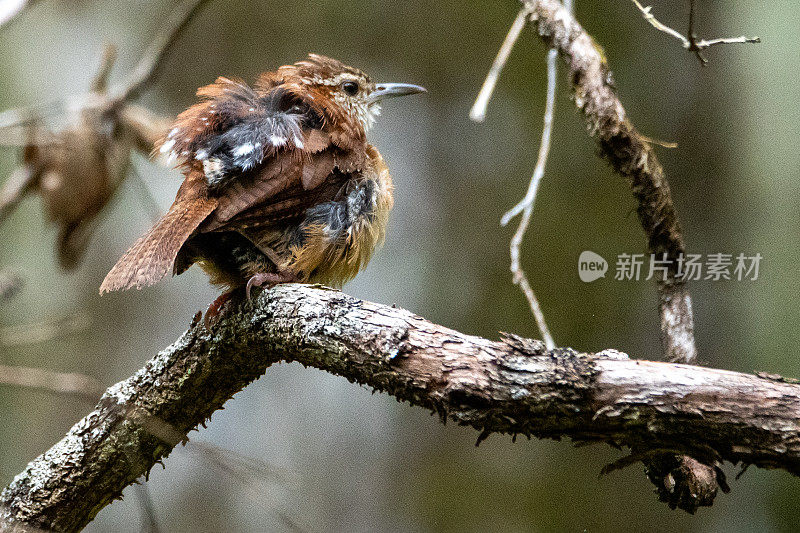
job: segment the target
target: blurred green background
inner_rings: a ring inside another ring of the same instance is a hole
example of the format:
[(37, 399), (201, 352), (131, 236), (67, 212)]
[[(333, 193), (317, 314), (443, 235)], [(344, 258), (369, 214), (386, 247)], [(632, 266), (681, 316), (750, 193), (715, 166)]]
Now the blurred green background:
[[(733, 492), (693, 517), (658, 503), (640, 465), (598, 479), (599, 469), (622, 454), (605, 446), (574, 448), (569, 441), (517, 441), (493, 435), (477, 449), (475, 430), (441, 425), (434, 416), (324, 373), (293, 364), (276, 366), (229, 402), (193, 439), (213, 443), (268, 463), (280, 473), (246, 476), (214, 464), (191, 443), (174, 451), (147, 483), (163, 531), (285, 531), (292, 522), (310, 531), (791, 531), (800, 520), (800, 481), (785, 473), (752, 469), (732, 484)], [(397, 197), (385, 247), (346, 291), (354, 296), (404, 307), (432, 320), (471, 334), (496, 338), (498, 330), (538, 336), (524, 298), (510, 280), (508, 242), (514, 228), (500, 228), (499, 217), (524, 195), (538, 146), (544, 101), (544, 48), (532, 32), (524, 32), (500, 81), (484, 125), (468, 121), (468, 110), (518, 8), (517, 1), (213, 1), (206, 7), (175, 46), (159, 79), (139, 101), (151, 109), (172, 116), (193, 102), (195, 89), (222, 74), (248, 78), (317, 51), (362, 68), (376, 80), (415, 82), (428, 87), (429, 95), (389, 102), (370, 137), (391, 166)], [(800, 317), (795, 304), (800, 282), (799, 136), (800, 6), (796, 2), (699, 1), (700, 35), (759, 35), (763, 44), (713, 49), (705, 69), (674, 40), (648, 26), (630, 1), (576, 3), (578, 18), (606, 51), (627, 113), (645, 136), (679, 143), (677, 150), (656, 149), (666, 169), (691, 253), (763, 254), (758, 281), (693, 283), (700, 362), (714, 367), (800, 376)], [(43, 342), (0, 347), (0, 363), (90, 374), (109, 386), (133, 373), (160, 349), (170, 344), (217, 294), (197, 269), (148, 289), (98, 297), (97, 286), (118, 257), (151, 223), (138, 183), (128, 179), (105, 213), (80, 269), (67, 275), (57, 268), (53, 252), (54, 229), (44, 223), (39, 199), (29, 198), (0, 229), (0, 268), (13, 267), (27, 280), (20, 294), (0, 307), (0, 328), (84, 313), (92, 320), (89, 329)], [(649, 282), (579, 281), (576, 266), (580, 251), (593, 250), (612, 262), (618, 253), (643, 253), (644, 241), (627, 184), (599, 159), (561, 76), (551, 157), (524, 249), (524, 263), (558, 344), (594, 351), (614, 347), (639, 358), (659, 359), (655, 285)], [(159, 0), (108, 2), (42, 0), (0, 33), (0, 109), (29, 105), (84, 91), (97, 66), (103, 42), (117, 43), (121, 54), (112, 79), (121, 81), (158, 30), (172, 3)], [(5, 386), (0, 389), (0, 484), (6, 485), (31, 459), (54, 444), (91, 406), (76, 398)], [(138, 495), (129, 487), (123, 500), (103, 509), (87, 531), (141, 531)], [(165, 210), (176, 192), (180, 177), (139, 157), (133, 163)], [(655, 15), (680, 29), (686, 27), (687, 1), (656, 2)], [(18, 149), (0, 151), (0, 176), (6, 176), (19, 159)]]

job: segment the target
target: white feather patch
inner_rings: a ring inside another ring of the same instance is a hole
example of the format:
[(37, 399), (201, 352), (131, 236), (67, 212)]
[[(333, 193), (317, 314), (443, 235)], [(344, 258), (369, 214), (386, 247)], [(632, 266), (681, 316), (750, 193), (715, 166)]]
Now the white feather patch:
[(281, 136), (277, 135), (271, 135), (270, 137), (270, 141), (273, 145), (277, 147), (285, 145), (287, 141), (286, 137)]
[(234, 150), (234, 156), (237, 157), (243, 156), (252, 153), (256, 147), (251, 143), (246, 143), (239, 146)]
[(161, 153), (165, 153), (169, 152), (173, 148), (176, 143), (177, 142), (173, 139), (166, 142), (161, 146), (160, 151)]

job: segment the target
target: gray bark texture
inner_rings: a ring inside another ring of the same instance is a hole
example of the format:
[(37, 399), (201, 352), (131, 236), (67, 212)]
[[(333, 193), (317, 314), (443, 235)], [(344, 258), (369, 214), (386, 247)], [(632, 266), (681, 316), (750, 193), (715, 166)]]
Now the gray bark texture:
[(634, 360), (614, 349), (588, 355), (565, 347), (548, 352), (540, 341), (505, 334), (497, 341), (467, 335), (430, 322), (406, 310), (359, 300), (339, 292), (306, 285), (283, 285), (262, 293), (258, 298), (232, 309), (210, 334), (196, 318), (187, 332), (130, 378), (109, 388), (91, 413), (75, 425), (61, 441), (29, 464), (0, 495), (0, 524), (8, 531), (78, 531), (186, 437), (187, 432), (204, 422), (231, 397), (277, 361), (293, 361), (327, 371), (437, 413), (443, 419), (474, 427), (482, 439), (493, 433), (602, 442), (631, 448), (632, 456), (612, 468), (649, 458), (684, 452), (695, 459), (680, 458), (665, 482), (680, 485), (682, 472), (695, 467), (684, 461), (699, 461), (713, 476), (722, 460), (800, 473), (800, 385), (775, 376), (759, 376), (679, 364)]

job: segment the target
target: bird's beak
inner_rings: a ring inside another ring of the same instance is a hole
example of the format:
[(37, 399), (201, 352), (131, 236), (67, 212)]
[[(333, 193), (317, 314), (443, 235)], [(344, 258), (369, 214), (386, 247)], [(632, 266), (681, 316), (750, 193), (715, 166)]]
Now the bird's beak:
[(428, 92), (425, 88), (417, 85), (404, 83), (382, 83), (376, 85), (376, 88), (369, 96), (370, 103), (376, 103), (386, 98), (394, 97), (412, 94)]

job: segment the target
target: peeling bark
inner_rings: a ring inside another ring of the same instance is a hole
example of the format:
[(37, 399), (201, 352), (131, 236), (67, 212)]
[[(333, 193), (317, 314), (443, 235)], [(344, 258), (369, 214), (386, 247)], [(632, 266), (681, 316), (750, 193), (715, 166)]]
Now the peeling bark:
[[(402, 309), (361, 301), (340, 292), (302, 285), (284, 285), (263, 293), (222, 320), (211, 335), (195, 320), (187, 332), (134, 375), (108, 389), (93, 412), (76, 424), (62, 441), (30, 463), (0, 495), (0, 523), (10, 531), (78, 531), (102, 508), (120, 495), (123, 489), (149, 470), (199, 424), (276, 361), (295, 361), (338, 375), (438, 413), (443, 418), (476, 428), (483, 438), (493, 433), (602, 442), (631, 448), (636, 460), (669, 453), (689, 453), (705, 469), (725, 460), (800, 473), (800, 385), (774, 376), (759, 376), (671, 363), (632, 360), (613, 349), (590, 355), (564, 347), (549, 352), (540, 341), (505, 335), (498, 341), (467, 335), (435, 324)], [(677, 475), (691, 465), (670, 465), (675, 474), (661, 479), (666, 491)]]

